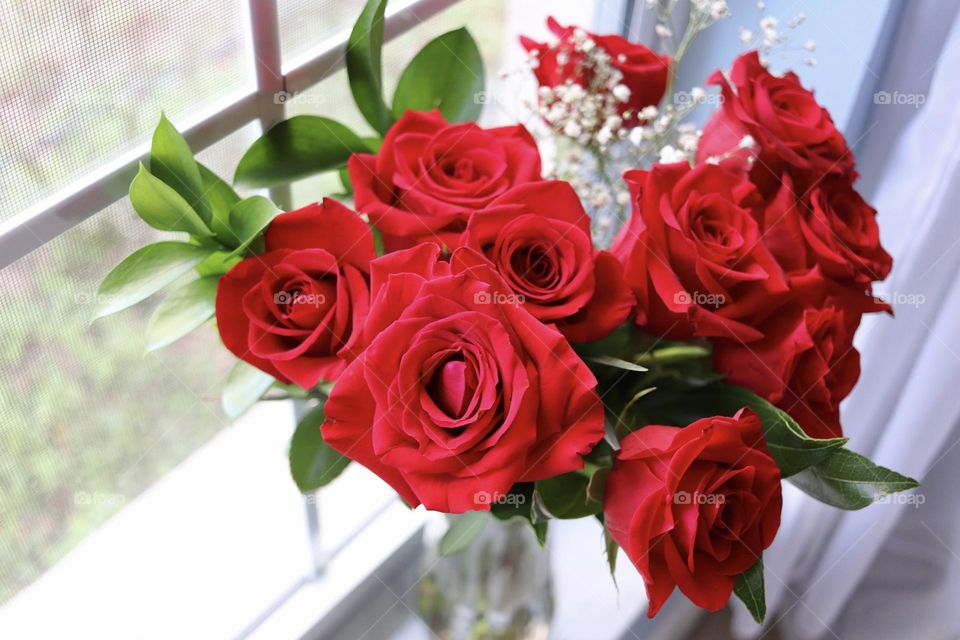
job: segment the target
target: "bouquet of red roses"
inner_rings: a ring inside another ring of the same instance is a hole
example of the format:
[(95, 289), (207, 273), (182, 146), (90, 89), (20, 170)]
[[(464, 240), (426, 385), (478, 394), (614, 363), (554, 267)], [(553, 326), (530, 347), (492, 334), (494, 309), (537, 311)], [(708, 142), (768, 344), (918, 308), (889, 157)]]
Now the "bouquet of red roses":
[[(644, 577), (653, 616), (676, 587), (699, 606), (716, 611), (736, 592), (759, 621), (764, 615), (762, 556), (778, 531), (784, 478), (818, 500), (842, 509), (857, 509), (917, 483), (846, 449), (838, 409), (860, 375), (853, 336), (864, 313), (890, 310), (871, 293), (871, 283), (887, 276), (892, 261), (880, 244), (874, 210), (855, 191), (855, 159), (830, 116), (793, 74), (773, 75), (763, 64), (773, 36), (708, 80), (720, 90), (719, 106), (701, 132), (684, 122), (707, 91), (673, 92), (672, 79), (685, 47), (668, 57), (614, 35), (604, 36), (550, 22), (554, 41), (523, 40), (538, 87), (528, 126), (479, 127), (485, 81), (479, 51), (465, 28), (442, 35), (417, 54), (403, 73), (390, 106), (383, 99), (380, 61), (385, 0), (369, 0), (350, 38), (346, 67), (356, 104), (377, 135), (365, 138), (329, 118), (302, 115), (279, 123), (258, 139), (239, 162), (235, 183), (253, 187), (275, 186), (321, 171), (338, 171), (346, 193), (286, 212), (262, 195), (243, 197), (196, 160), (179, 132), (163, 117), (154, 136), (149, 169), (142, 167), (130, 186), (130, 200), (146, 224), (185, 236), (140, 248), (108, 274), (101, 287), (101, 316), (120, 310), (176, 283), (151, 322), (150, 347), (166, 345), (214, 317), (224, 345), (240, 360), (225, 388), (225, 409), (235, 415), (265, 393), (283, 393), (310, 403), (289, 451), (294, 478), (305, 493), (326, 485), (354, 460), (390, 484), (408, 505), (446, 513), (487, 512), (500, 519), (523, 518), (544, 541), (551, 519), (596, 517), (603, 525), (611, 568), (620, 548)], [(727, 13), (723, 2), (693, 2), (686, 40)], [(536, 137), (551, 136), (558, 155), (545, 173)], [(455, 517), (450, 532), (468, 535)]]

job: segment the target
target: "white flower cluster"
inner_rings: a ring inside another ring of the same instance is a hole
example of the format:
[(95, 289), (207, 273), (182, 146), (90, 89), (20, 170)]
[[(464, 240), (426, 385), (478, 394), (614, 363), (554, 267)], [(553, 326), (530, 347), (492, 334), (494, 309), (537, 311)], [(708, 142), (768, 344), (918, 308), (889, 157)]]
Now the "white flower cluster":
[[(609, 54), (599, 47), (584, 31), (576, 29), (570, 43), (552, 41), (549, 46), (557, 48), (556, 62), (572, 78), (585, 78), (587, 87), (571, 79), (555, 87), (539, 87), (539, 114), (552, 130), (587, 146), (595, 145), (603, 148), (615, 141), (625, 138), (629, 133), (622, 120), (633, 116), (628, 110), (621, 113), (622, 105), (630, 100), (631, 91), (623, 82), (623, 74), (615, 67)], [(530, 65), (535, 68), (538, 64), (537, 52), (532, 51)]]
[[(742, 43), (748, 46), (755, 47), (759, 50), (761, 62), (765, 65), (769, 65), (769, 59), (772, 54), (778, 51), (784, 53), (791, 51), (787, 46), (791, 39), (791, 32), (796, 29), (806, 21), (806, 14), (800, 13), (788, 22), (786, 31), (780, 29), (778, 19), (773, 16), (763, 16), (759, 22), (759, 37), (751, 30), (741, 26), (739, 30), (739, 38)], [(816, 50), (816, 43), (812, 40), (807, 40), (802, 47), (805, 52), (812, 53)], [(810, 56), (804, 59), (804, 64), (811, 67), (816, 65), (816, 59)], [(761, 14), (765, 11), (766, 3), (761, 0), (757, 5)]]

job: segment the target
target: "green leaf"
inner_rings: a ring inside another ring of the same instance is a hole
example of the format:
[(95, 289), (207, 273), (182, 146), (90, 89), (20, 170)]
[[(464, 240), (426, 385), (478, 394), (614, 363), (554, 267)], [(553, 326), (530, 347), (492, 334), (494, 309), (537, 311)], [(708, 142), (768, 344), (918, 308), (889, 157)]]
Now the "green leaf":
[(162, 115), (154, 133), (150, 155), (150, 167), (151, 173), (176, 191), (197, 212), (204, 223), (209, 225), (212, 217), (210, 208), (204, 196), (205, 192), (199, 168), (187, 143), (177, 129)]
[(229, 213), (235, 204), (240, 201), (240, 197), (231, 186), (202, 164), (198, 163), (200, 173), (205, 194), (211, 208), (212, 216), (210, 227), (219, 241), (228, 247), (233, 248), (237, 247), (238, 241), (229, 226)]
[(197, 213), (178, 192), (150, 173), (141, 163), (137, 174), (131, 183), (129, 193), (132, 206), (143, 220), (152, 227), (165, 231), (183, 231), (198, 237), (209, 237), (211, 232)]
[(732, 385), (716, 384), (708, 387), (685, 389), (674, 394), (653, 394), (643, 405), (645, 416), (658, 409), (674, 419), (674, 424), (685, 425), (699, 418), (717, 415), (733, 416), (741, 407), (747, 406), (757, 414), (763, 425), (767, 447), (778, 465), (784, 478), (791, 476), (825, 459), (838, 450), (847, 442), (846, 438), (815, 439), (808, 437), (792, 417), (749, 390)]
[(867, 458), (842, 447), (833, 452), (829, 457), (793, 476), (791, 482), (817, 500), (838, 508), (849, 510), (861, 509), (891, 494), (911, 489), (920, 485), (917, 481), (874, 463)]
[(651, 366), (657, 364), (663, 365), (710, 357), (711, 353), (710, 349), (699, 345), (691, 344), (672, 344), (664, 347), (655, 349), (639, 355), (637, 358), (638, 363)]
[(637, 372), (644, 372), (648, 370), (644, 367), (639, 365), (622, 359), (607, 355), (587, 355), (582, 358), (588, 362), (592, 362), (598, 364), (623, 370)]
[(260, 234), (276, 216), (283, 212), (264, 196), (252, 196), (237, 203), (230, 212), (229, 216), (230, 226), (240, 242), (236, 250), (238, 252), (245, 250)]
[(734, 589), (734, 593), (746, 606), (754, 620), (759, 624), (763, 623), (766, 613), (766, 609), (763, 568), (763, 562), (762, 557), (746, 571), (738, 576)]
[(615, 572), (619, 546), (604, 525), (603, 530), (605, 553), (609, 570), (615, 584), (616, 584)]
[(366, 5), (355, 23), (347, 43), (346, 64), (351, 91), (358, 107), (366, 120), (379, 134), (385, 134), (393, 122), (393, 117), (383, 98), (382, 65), (381, 61), (383, 40), (384, 18), (387, 0), (367, 0)]
[(213, 276), (217, 276), (225, 274), (235, 265), (242, 260), (242, 256), (238, 255), (232, 251), (216, 251), (212, 253), (196, 267), (196, 270), (201, 277)]
[(545, 543), (548, 530), (549, 517), (540, 510), (535, 496), (533, 483), (516, 483), (507, 495), (503, 496), (491, 505), (491, 514), (499, 520), (507, 521), (513, 518), (521, 518), (531, 527), (538, 542), (542, 547)]
[(572, 472), (535, 482), (536, 490), (542, 505), (549, 516), (560, 519), (575, 519), (597, 514), (602, 510), (602, 503), (592, 499), (588, 492), (591, 477), (577, 472)]
[(441, 554), (445, 556), (453, 555), (465, 549), (480, 535), (488, 521), (488, 513), (481, 511), (469, 511), (464, 513), (449, 516), (449, 528), (441, 539), (439, 547)]
[(351, 461), (345, 456), (331, 448), (323, 439), (320, 427), (325, 418), (324, 409), (322, 404), (315, 407), (305, 414), (298, 424), (290, 444), (289, 459), (291, 474), (297, 486), (302, 493), (308, 493), (327, 485), (341, 474)]
[(234, 183), (257, 188), (274, 186), (291, 182), (322, 172), (336, 169), (343, 165), (354, 152), (366, 152), (367, 148), (363, 141), (347, 127), (332, 119), (317, 116), (301, 115), (279, 122), (253, 143), (240, 160), (234, 179)]
[(448, 121), (459, 122), (477, 120), (483, 107), (484, 74), (483, 61), (476, 43), (465, 27), (438, 36), (425, 46), (413, 59), (403, 72), (399, 80), (393, 100), (393, 115), (398, 118), (407, 110), (427, 111), (437, 107)]
[(177, 241), (164, 241), (142, 247), (123, 260), (105, 277), (98, 290), (98, 306), (93, 317), (95, 319), (117, 312), (145, 299), (172, 282), (198, 264), (211, 253), (211, 249)]
[(154, 350), (168, 345), (189, 333), (210, 319), (214, 315), (218, 277), (205, 277), (194, 280), (175, 290), (158, 305), (151, 318), (147, 330), (147, 350)]
[(234, 419), (243, 413), (259, 400), (274, 382), (274, 378), (268, 374), (243, 361), (238, 361), (229, 374), (221, 398), (221, 402), (224, 412), (229, 418)]

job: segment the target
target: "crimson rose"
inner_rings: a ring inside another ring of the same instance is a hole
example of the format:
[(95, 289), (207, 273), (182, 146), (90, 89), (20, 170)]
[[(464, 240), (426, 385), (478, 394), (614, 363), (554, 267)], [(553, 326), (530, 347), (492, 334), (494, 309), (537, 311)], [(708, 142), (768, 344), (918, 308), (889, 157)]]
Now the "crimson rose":
[(553, 87), (569, 82), (588, 87), (591, 81), (588, 71), (582, 66), (583, 54), (576, 49), (578, 31), (593, 41), (595, 45), (609, 55), (611, 65), (623, 75), (622, 82), (630, 91), (629, 98), (621, 104), (620, 113), (631, 111), (631, 117), (626, 119), (627, 123), (636, 122), (638, 112), (645, 107), (658, 104), (665, 93), (670, 60), (669, 56), (656, 54), (642, 44), (630, 42), (619, 35), (599, 35), (584, 31), (572, 26), (563, 27), (551, 16), (546, 23), (560, 42), (553, 44), (541, 43), (521, 35), (521, 43), (527, 51), (537, 53), (537, 63), (534, 72), (540, 86)]
[(755, 188), (742, 174), (729, 172), (716, 165), (705, 164), (691, 168), (686, 162), (666, 165), (655, 164), (650, 170), (629, 170), (624, 175), (633, 199), (633, 212), (630, 220), (620, 231), (611, 250), (624, 265), (626, 280), (638, 296), (635, 323), (651, 333), (677, 339), (726, 336), (749, 342), (763, 336), (757, 328), (761, 320), (772, 311), (788, 291), (787, 281), (779, 265), (761, 240), (761, 232), (752, 211), (759, 202)]
[(615, 541), (623, 548), (644, 579), (649, 601), (648, 616), (653, 617), (677, 586), (694, 604), (715, 612), (727, 603), (739, 574), (749, 569), (772, 542), (779, 527), (781, 506), (781, 472), (767, 450), (759, 418), (746, 407), (732, 417), (707, 417), (684, 427), (652, 425), (641, 428), (624, 438), (606, 483), (604, 505), (605, 524)]
[(729, 82), (719, 70), (709, 78), (708, 83), (720, 85), (723, 97), (722, 107), (715, 112), (704, 128), (695, 159), (701, 162), (712, 156), (720, 156), (736, 151), (741, 139), (748, 133), (757, 144), (757, 158), (752, 173), (759, 186), (774, 180), (788, 167), (813, 174), (815, 180), (825, 173), (852, 174), (854, 170), (854, 157), (826, 109), (816, 101), (813, 93), (803, 87), (793, 72), (780, 76), (773, 75), (761, 64), (757, 51), (750, 51), (738, 57), (731, 68)]
[(448, 124), (438, 110), (427, 112), (408, 111), (389, 129), (378, 154), (354, 154), (347, 164), (358, 210), (368, 215), (371, 221), (383, 234), (384, 244), (388, 251), (409, 247), (423, 240), (451, 246), (464, 229), (470, 213), (487, 205), (514, 185), (541, 179), (541, 160), (535, 141), (522, 124), (483, 130), (474, 123)]
[(273, 220), (265, 234), (265, 253), (242, 260), (220, 279), (216, 299), (217, 326), (225, 346), (236, 356), (287, 384), (292, 382), (310, 389), (322, 379), (335, 380), (345, 366), (345, 358), (352, 358), (359, 336), (358, 330), (369, 306), (368, 273), (370, 259), (376, 258), (373, 236), (369, 228), (357, 214), (333, 200), (326, 199), (300, 209), (282, 214)]
[(522, 298), (525, 309), (541, 321), (552, 323), (571, 341), (586, 342), (603, 338), (624, 321), (632, 309), (635, 298), (623, 279), (622, 267), (611, 253), (593, 250), (590, 232), (590, 220), (574, 190), (568, 183), (560, 181), (543, 181), (515, 187), (471, 217), (460, 243), (475, 249), (487, 257), (510, 288)]
[(490, 503), (508, 492), (514, 483), (534, 481), (582, 468), (582, 455), (590, 451), (604, 434), (604, 409), (595, 389), (597, 380), (556, 329), (544, 324), (527, 311), (489, 265), (469, 249), (457, 249), (448, 263), (438, 261), (440, 250), (436, 245), (425, 244), (381, 257), (371, 265), (372, 304), (363, 335), (370, 345), (342, 374), (327, 402), (323, 438), (335, 449), (366, 466), (390, 484), (411, 505), (447, 512), (490, 509)]

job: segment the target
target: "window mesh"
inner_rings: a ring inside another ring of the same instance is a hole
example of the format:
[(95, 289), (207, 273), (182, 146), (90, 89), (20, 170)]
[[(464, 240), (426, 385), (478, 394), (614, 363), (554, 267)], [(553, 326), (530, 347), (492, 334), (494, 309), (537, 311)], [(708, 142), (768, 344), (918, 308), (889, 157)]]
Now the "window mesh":
[(285, 63), (315, 47), (339, 32), (350, 29), (365, 4), (365, 0), (283, 0), (278, 5), (282, 55)]
[(234, 93), (253, 87), (253, 68), (245, 0), (127, 0), (118, 3), (87, 0), (28, 2), (1, 0), (0, 17), (5, 34), (0, 40), (0, 194), (0, 221), (49, 196), (114, 157), (149, 139), (162, 108), (176, 123), (189, 114), (208, 108)]
[[(152, 309), (162, 296), (89, 325), (98, 284), (108, 270), (127, 254), (163, 235), (142, 223), (124, 199), (0, 272), (0, 437), (0, 603), (12, 596), (65, 554), (85, 536), (228, 423), (219, 406), (219, 388), (234, 359), (220, 346), (215, 329), (206, 326), (167, 348), (144, 355), (144, 331)], [(239, 155), (259, 132), (253, 123), (198, 156), (200, 160), (222, 175), (231, 175)]]

